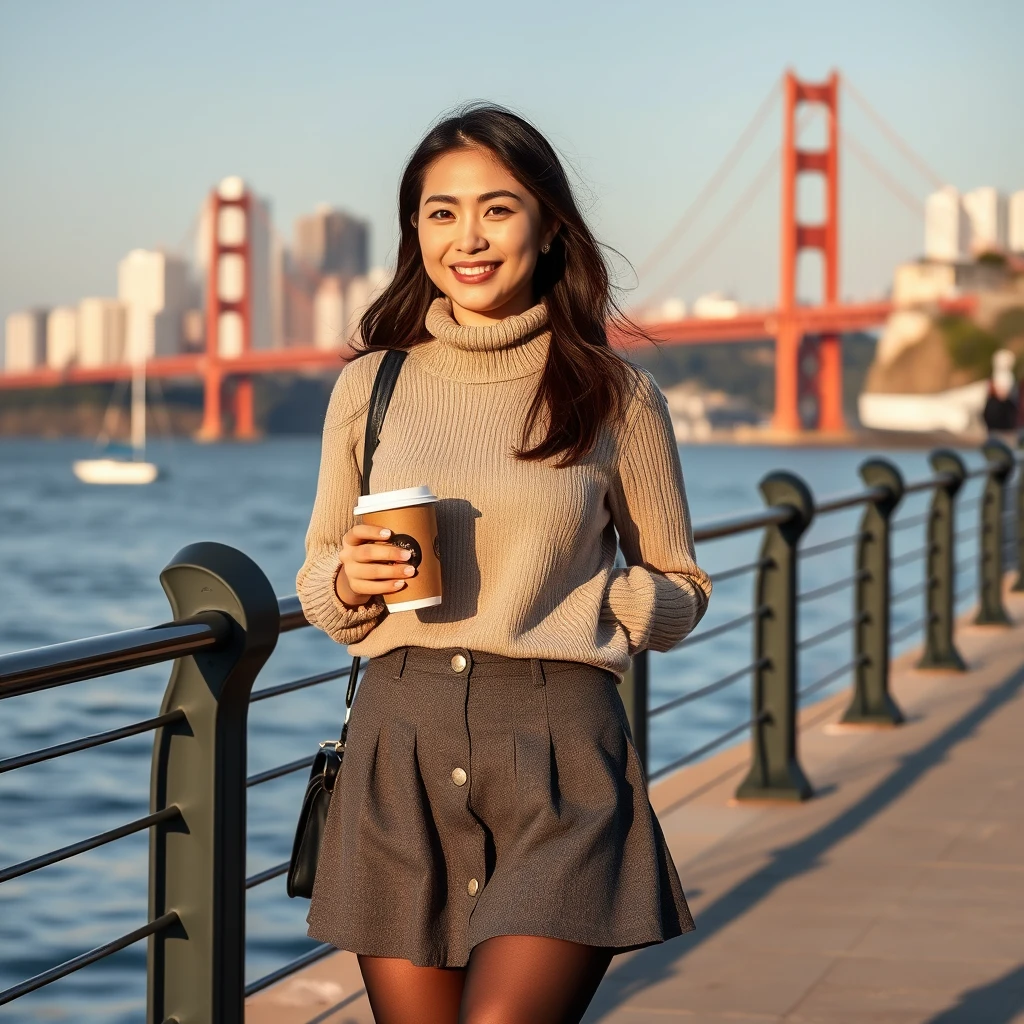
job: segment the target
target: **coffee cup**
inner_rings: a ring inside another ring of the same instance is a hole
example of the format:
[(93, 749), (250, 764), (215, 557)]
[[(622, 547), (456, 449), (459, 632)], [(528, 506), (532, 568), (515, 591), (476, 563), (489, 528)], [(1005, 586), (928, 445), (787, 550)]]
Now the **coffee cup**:
[(384, 542), (410, 550), (412, 554), (405, 564), (415, 566), (417, 571), (404, 588), (394, 593), (382, 595), (389, 612), (406, 611), (440, 605), (442, 601), (441, 565), (436, 514), (437, 497), (428, 486), (424, 485), (361, 496), (354, 510), (357, 522), (391, 530), (391, 536)]

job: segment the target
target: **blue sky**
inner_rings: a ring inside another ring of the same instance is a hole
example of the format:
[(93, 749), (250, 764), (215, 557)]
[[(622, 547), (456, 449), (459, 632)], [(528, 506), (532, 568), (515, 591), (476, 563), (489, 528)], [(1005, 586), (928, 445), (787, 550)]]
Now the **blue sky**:
[[(944, 179), (964, 189), (981, 184), (1024, 189), (1024, 137), (1022, 122), (1024, 5), (1014, 0), (812, 2), (525, 0), (500, 6), (415, 3), (220, 2), (129, 3), (118, 0), (3, 0), (0, 8), (0, 315), (30, 304), (75, 302), (85, 294), (114, 294), (117, 262), (133, 246), (179, 245), (189, 237), (203, 194), (225, 174), (239, 173), (272, 202), (275, 223), (286, 238), (296, 216), (328, 200), (372, 221), (374, 261), (387, 263), (395, 236), (395, 190), (403, 161), (434, 117), (461, 101), (485, 97), (513, 106), (545, 130), (577, 175), (581, 199), (599, 236), (638, 266), (695, 196), (787, 65), (812, 80), (837, 67)], [(921, 250), (921, 222), (847, 155), (843, 168), (843, 293), (852, 297), (876, 294), (888, 283), (894, 263)], [(777, 287), (777, 175), (731, 234), (676, 289), (686, 299), (714, 287), (731, 289), (748, 301), (772, 301)], [(643, 287), (683, 265), (779, 143), (780, 119), (776, 112), (715, 203)], [(911, 194), (923, 198), (929, 184), (900, 158), (859, 109), (846, 100), (842, 124)], [(803, 289), (812, 298), (816, 285), (809, 267)], [(808, 188), (808, 214), (818, 197)]]

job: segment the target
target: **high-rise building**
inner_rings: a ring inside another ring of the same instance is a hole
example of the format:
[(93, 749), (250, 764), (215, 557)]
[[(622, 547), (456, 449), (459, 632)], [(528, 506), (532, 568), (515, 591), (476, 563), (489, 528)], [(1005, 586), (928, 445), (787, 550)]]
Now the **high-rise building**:
[(345, 286), (342, 278), (337, 275), (325, 275), (320, 281), (315, 293), (313, 343), (316, 348), (329, 350), (340, 348), (347, 340), (347, 322), (345, 312)]
[(48, 311), (43, 309), (33, 309), (16, 312), (7, 316), (5, 325), (4, 370), (9, 373), (30, 372), (44, 365), (46, 358), (46, 324)]
[[(250, 245), (251, 345), (253, 349), (280, 348), (283, 342), (284, 247), (272, 224), (270, 203), (252, 192), (240, 177), (230, 176), (221, 181), (217, 189), (225, 199), (239, 198), (249, 190), (249, 218), (236, 206), (222, 206), (217, 228), (222, 244), (235, 245), (243, 243), (248, 235)], [(199, 277), (197, 284), (204, 307), (209, 263), (213, 237), (210, 197), (203, 204), (197, 235), (195, 264)], [(226, 313), (218, 337), (218, 351), (226, 358), (239, 354), (243, 343), (237, 314)], [(237, 299), (244, 293), (245, 284), (238, 256), (224, 256), (220, 264), (221, 282)], [(229, 299), (222, 286), (222, 298)]]
[(1013, 193), (1008, 202), (1008, 237), (1007, 241), (1009, 250), (1016, 253), (1024, 253), (1024, 189)]
[(85, 298), (79, 304), (78, 327), (78, 365), (84, 367), (98, 367), (124, 362), (127, 358), (126, 334), (127, 314), (126, 306), (120, 300), (105, 298)]
[(188, 303), (187, 266), (182, 259), (164, 252), (136, 249), (129, 253), (118, 265), (118, 297), (127, 310), (127, 356), (129, 360), (174, 355), (182, 350), (183, 317)]
[(46, 364), (52, 369), (62, 370), (73, 364), (78, 358), (78, 309), (74, 307), (57, 307), (49, 313), (46, 329)]
[(1007, 210), (1006, 197), (991, 185), (972, 190), (963, 196), (963, 205), (969, 219), (971, 228), (971, 251), (977, 254), (992, 250), (1000, 251), (1007, 247)]
[(367, 273), (369, 256), (369, 223), (326, 204), (320, 204), (313, 214), (301, 217), (295, 222), (293, 255), (301, 267), (316, 274), (333, 274), (348, 279)]
[(951, 186), (947, 186), (927, 196), (925, 207), (925, 255), (928, 260), (954, 262), (965, 258), (968, 252), (970, 235), (970, 224), (958, 190)]

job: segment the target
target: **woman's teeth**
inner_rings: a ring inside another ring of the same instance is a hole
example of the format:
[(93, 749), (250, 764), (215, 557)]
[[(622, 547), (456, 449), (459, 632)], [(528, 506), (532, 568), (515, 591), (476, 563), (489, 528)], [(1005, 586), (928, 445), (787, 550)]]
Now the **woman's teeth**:
[(486, 273), (496, 268), (498, 264), (488, 264), (469, 267), (464, 266), (452, 268), (458, 273), (465, 276), (473, 276)]

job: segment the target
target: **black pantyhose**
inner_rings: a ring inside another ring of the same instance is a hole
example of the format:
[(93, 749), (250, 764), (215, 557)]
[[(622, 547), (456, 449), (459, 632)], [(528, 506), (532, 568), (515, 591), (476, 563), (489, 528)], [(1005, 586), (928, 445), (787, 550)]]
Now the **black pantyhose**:
[(611, 959), (612, 951), (544, 937), (530, 936), (498, 936), (475, 946), (466, 969), (420, 968), (405, 960), (359, 956), (359, 962), (376, 1024), (578, 1024), (597, 989)]

